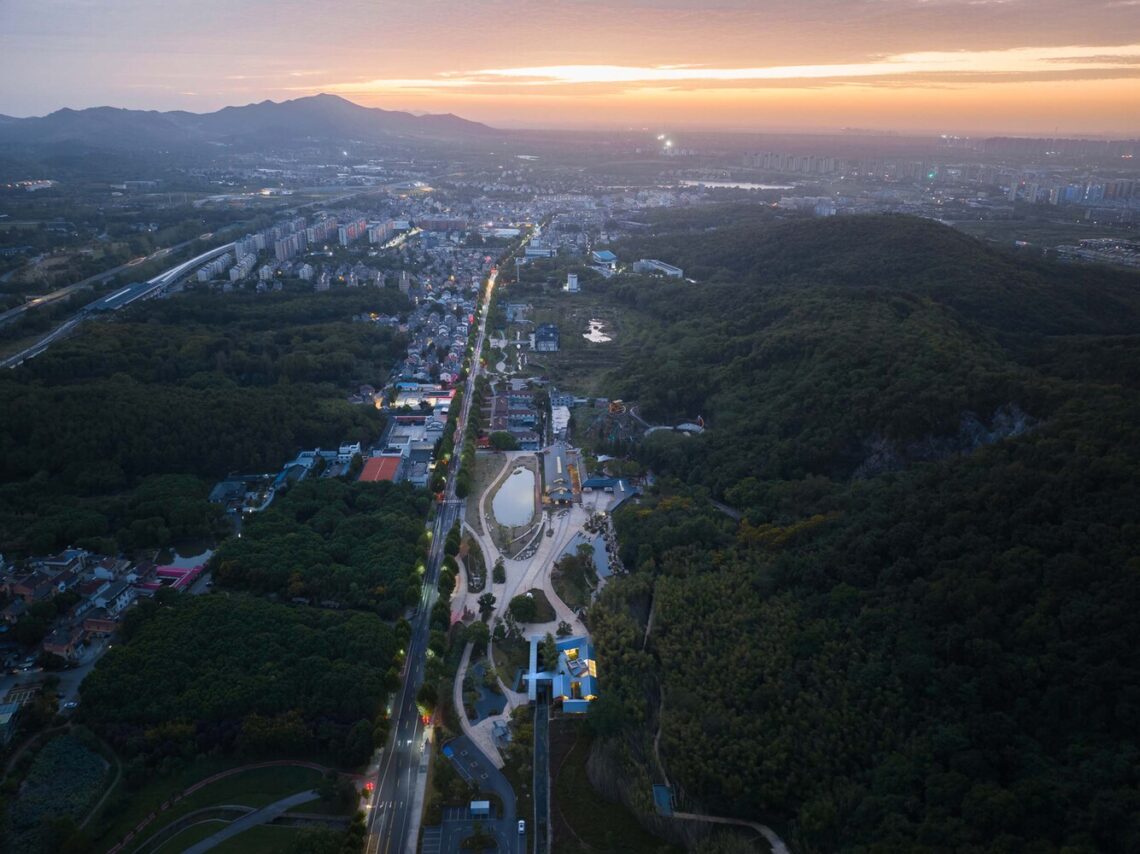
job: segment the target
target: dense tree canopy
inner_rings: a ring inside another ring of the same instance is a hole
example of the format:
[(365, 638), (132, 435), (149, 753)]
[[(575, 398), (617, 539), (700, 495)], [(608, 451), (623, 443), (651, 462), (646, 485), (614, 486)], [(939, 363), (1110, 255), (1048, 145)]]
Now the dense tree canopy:
[[(711, 811), (786, 822), (792, 843), (805, 850), (967, 851), (1116, 851), (1140, 848), (1140, 629), (1133, 616), (1140, 608), (1140, 430), (1138, 277), (1087, 268), (1024, 265), (936, 225), (893, 217), (798, 223), (752, 234), (712, 232), (698, 247), (679, 240), (675, 259), (711, 283), (651, 285), (626, 297), (672, 325), (628, 371), (636, 373), (648, 415), (705, 415), (710, 430), (696, 439), (657, 433), (638, 452), (666, 477), (649, 501), (616, 514), (622, 557), (634, 573), (609, 583), (589, 616), (606, 677), (607, 707), (597, 712), (612, 728), (616, 706), (627, 738), (643, 756), (658, 725), (663, 764), (685, 796)], [(709, 493), (744, 512), (739, 524), (707, 500)]]
[(126, 757), (141, 755), (153, 765), (167, 756), (186, 758), (215, 749), (261, 755), (297, 755), (326, 751), (350, 763), (358, 758), (353, 725), (371, 722), (398, 681), (396, 632), (374, 615), (285, 606), (240, 596), (178, 596), (169, 605), (146, 604), (138, 614), (128, 642), (109, 650), (81, 686), (83, 716)]
[[(350, 320), (366, 310), (398, 312), (408, 305), (399, 293), (371, 289), (367, 292), (337, 294), (191, 295), (134, 306), (121, 317), (84, 324), (79, 334), (0, 377), (0, 528), (0, 551), (42, 551), (86, 539), (97, 549), (111, 537), (122, 547), (163, 544), (160, 537), (141, 538), (132, 523), (154, 518), (130, 512), (131, 493), (143, 478), (166, 474), (188, 474), (210, 481), (233, 471), (275, 471), (301, 448), (377, 438), (384, 422), (376, 409), (349, 405), (344, 398), (355, 385), (384, 378), (405, 342), (389, 328)], [(202, 503), (208, 489), (198, 485), (186, 493)], [(188, 515), (209, 516), (209, 509), (200, 506)]]
[[(637, 399), (650, 421), (673, 423), (704, 416), (712, 430), (692, 441), (667, 433), (655, 434), (644, 451), (650, 463), (721, 492), (749, 475), (780, 480), (813, 475), (845, 478), (865, 464), (875, 471), (976, 446), (981, 434), (1049, 416), (1067, 397), (1068, 391), (1027, 368), (1039, 347), (1058, 348), (1057, 338), (1108, 336), (1103, 346), (1140, 327), (1140, 301), (1133, 275), (1021, 264), (947, 228), (903, 217), (865, 217), (783, 225), (764, 230), (725, 229), (702, 234), (700, 239), (655, 238), (643, 250), (662, 250), (660, 243), (673, 240), (685, 266), (706, 274), (698, 286), (682, 281), (628, 283), (618, 287), (617, 296), (658, 323), (641, 323), (636, 359), (620, 371), (624, 398)], [(1111, 352), (1117, 364), (1131, 353), (1118, 342)]]
[(405, 483), (348, 483), (333, 479), (303, 480), (275, 502), (268, 511), (248, 517), (241, 538), (228, 539), (211, 560), (219, 586), (318, 601), (330, 600), (344, 606), (373, 609), (387, 618), (394, 618), (418, 596), (421, 581), (416, 564), (423, 559), (425, 532), (423, 521), (430, 500), (428, 494)]

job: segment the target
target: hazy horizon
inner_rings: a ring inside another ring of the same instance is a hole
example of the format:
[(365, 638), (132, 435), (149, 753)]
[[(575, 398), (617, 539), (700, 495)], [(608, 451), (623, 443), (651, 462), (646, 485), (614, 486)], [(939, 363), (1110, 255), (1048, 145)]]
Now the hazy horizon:
[(575, 3), (425, 0), (413, 12), (394, 4), (350, 0), (328, 15), (300, 2), (177, 0), (157, 5), (143, 0), (45, 0), (0, 6), (0, 76), (22, 85), (0, 87), (0, 113), (12, 116), (44, 115), (58, 109), (98, 106), (202, 112), (269, 99), (279, 101), (322, 92), (338, 94), (362, 105), (425, 113), (451, 113), (502, 128), (615, 130), (642, 127), (735, 132), (833, 132), (849, 126), (885, 133), (1113, 137), (1140, 135), (1140, 0), (804, 0), (794, 7), (746, 0), (634, 0), (615, 9), (594, 0)]
[[(791, 126), (744, 126), (687, 124), (683, 121), (665, 121), (624, 125), (612, 124), (558, 123), (532, 124), (522, 118), (483, 123), (495, 129), (534, 131), (552, 130), (589, 133), (652, 132), (667, 130), (672, 133), (760, 135), (849, 136), (853, 137), (866, 136), (932, 137), (940, 134), (968, 136), (1016, 136), (1118, 139), (1140, 136), (1140, 128), (1133, 132), (1113, 132), (1075, 131), (1071, 133), (1033, 133), (1011, 128), (985, 128), (966, 130), (954, 128), (936, 131), (930, 129), (840, 126), (799, 127)], [(359, 106), (393, 109), (382, 104), (370, 104), (342, 95), (318, 92), (308, 96), (299, 94), (296, 98), (268, 98), (240, 103), (223, 104), (218, 107), (187, 110), (183, 108), (131, 107), (107, 103), (95, 103), (83, 105), (65, 105), (56, 109), (82, 110), (106, 108), (161, 112), (180, 110), (197, 114), (211, 113), (229, 107), (250, 106), (266, 102), (282, 103), (323, 94), (334, 95)], [(441, 115), (445, 113), (403, 107), (401, 111), (416, 115)], [(39, 118), (57, 110), (48, 113), (24, 115), (0, 113), (11, 118)], [(446, 111), (463, 119), (482, 121), (476, 117), (454, 111)]]

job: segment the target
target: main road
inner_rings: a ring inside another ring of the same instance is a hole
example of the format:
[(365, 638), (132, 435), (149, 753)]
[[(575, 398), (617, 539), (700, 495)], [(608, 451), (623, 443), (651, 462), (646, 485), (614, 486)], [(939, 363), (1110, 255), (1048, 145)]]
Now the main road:
[[(158, 259), (179, 251), (192, 244), (213, 236), (213, 234), (199, 236), (170, 247), (157, 250), (149, 255), (140, 257), (46, 294), (33, 297), (22, 304), (0, 313), (0, 325), (16, 319), (28, 310), (52, 303), (65, 298), (78, 291), (104, 282), (120, 273), (128, 271), (139, 263)], [(212, 250), (197, 258), (207, 257), (216, 254), (217, 250)]]
[(413, 849), (418, 836), (420, 812), (416, 807), (417, 779), (421, 763), (425, 761), (423, 726), (416, 700), (423, 678), (430, 627), (430, 611), (435, 598), (445, 539), (452, 526), (462, 519), (465, 501), (455, 495), (455, 482), (461, 463), (464, 431), (468, 422), (476, 377), (478, 373), (491, 297), (498, 272), (493, 270), (488, 280), (460, 413), (457, 419), (456, 444), (448, 467), (444, 497), (437, 509), (422, 591), (406, 652), (404, 674), (390, 717), (390, 740), (382, 756), (377, 780), (369, 804), (367, 854), (402, 854), (411, 845)]
[[(84, 320), (89, 316), (89, 306), (85, 306), (46, 335), (24, 349), (0, 360), (0, 368), (16, 367), (27, 359), (33, 358), (43, 352), (53, 343), (68, 335)], [(160, 291), (189, 273), (192, 269), (233, 248), (233, 242), (211, 249), (173, 267), (148, 280), (147, 284), (155, 286), (147, 293)], [(19, 310), (25, 310), (33, 305), (56, 299), (84, 285), (84, 283), (78, 283), (55, 293), (44, 296), (18, 307)], [(193, 240), (169, 250), (161, 250), (152, 257), (168, 254)], [(4, 317), (18, 310), (14, 309), (0, 316), (0, 324)]]

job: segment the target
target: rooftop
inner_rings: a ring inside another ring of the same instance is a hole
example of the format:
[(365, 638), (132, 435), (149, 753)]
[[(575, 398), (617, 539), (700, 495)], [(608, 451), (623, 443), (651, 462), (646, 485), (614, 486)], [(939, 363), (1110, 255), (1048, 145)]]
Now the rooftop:
[(374, 457), (367, 460), (361, 473), (359, 480), (363, 482), (395, 481), (403, 458), (396, 456), (383, 456), (381, 457)]

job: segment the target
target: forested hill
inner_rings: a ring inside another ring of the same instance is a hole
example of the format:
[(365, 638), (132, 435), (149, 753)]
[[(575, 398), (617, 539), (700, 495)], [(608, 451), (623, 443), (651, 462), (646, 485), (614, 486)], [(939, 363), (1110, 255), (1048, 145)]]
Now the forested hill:
[(882, 288), (914, 298), (928, 298), (957, 310), (963, 318), (1006, 332), (1125, 334), (1135, 332), (1139, 309), (1135, 273), (1088, 265), (1061, 265), (1015, 256), (933, 221), (896, 214), (790, 221), (762, 228), (753, 221), (745, 225), (667, 233), (636, 241), (627, 248), (639, 257), (659, 257), (684, 268), (687, 276), (701, 283), (699, 290), (722, 283), (737, 287), (776, 285), (785, 288), (816, 288), (820, 285), (874, 292)]
[(380, 384), (406, 343), (393, 328), (352, 322), (353, 316), (373, 311), (395, 314), (408, 309), (407, 299), (395, 290), (359, 289), (324, 294), (294, 293), (212, 295), (201, 293), (141, 303), (111, 319), (86, 323), (78, 334), (14, 370), (0, 372), (0, 552), (45, 552), (71, 544), (105, 552), (162, 545), (171, 539), (209, 536), (210, 506), (204, 501), (212, 481), (232, 471), (275, 471), (302, 448), (377, 438), (384, 423), (376, 409), (350, 406), (344, 398), (361, 383)]
[[(1021, 262), (931, 222), (870, 216), (649, 238), (636, 249), (681, 265), (700, 283), (643, 281), (618, 284), (620, 297), (661, 323), (661, 332), (644, 331), (625, 392), (662, 421), (704, 414), (710, 429), (698, 438), (657, 433), (635, 451), (663, 477), (645, 502), (619, 510), (616, 521), (629, 576), (609, 583), (588, 616), (608, 678), (592, 715), (611, 756), (624, 758), (631, 799), (665, 772), (689, 808), (774, 822), (801, 851), (1122, 851), (1140, 847), (1140, 502), (1140, 278), (1102, 269)], [(709, 505), (709, 491), (744, 511), (740, 525)], [(660, 769), (651, 743), (659, 727)]]
[[(722, 495), (745, 476), (846, 478), (858, 469), (872, 473), (915, 459), (935, 459), (1044, 420), (1073, 397), (1072, 389), (1049, 375), (1083, 381), (1133, 382), (1123, 362), (1135, 356), (1135, 341), (1127, 335), (1140, 329), (1140, 276), (1096, 268), (1023, 263), (936, 223), (904, 217), (853, 217), (655, 237), (634, 248), (683, 265), (699, 281), (633, 282), (617, 286), (619, 297), (660, 323), (643, 325), (636, 358), (623, 368), (623, 398), (639, 400), (644, 416), (663, 424), (703, 415), (713, 429), (695, 442), (657, 433), (648, 451), (654, 466), (706, 484)], [(1087, 359), (1089, 347), (1101, 347), (1103, 358)]]

